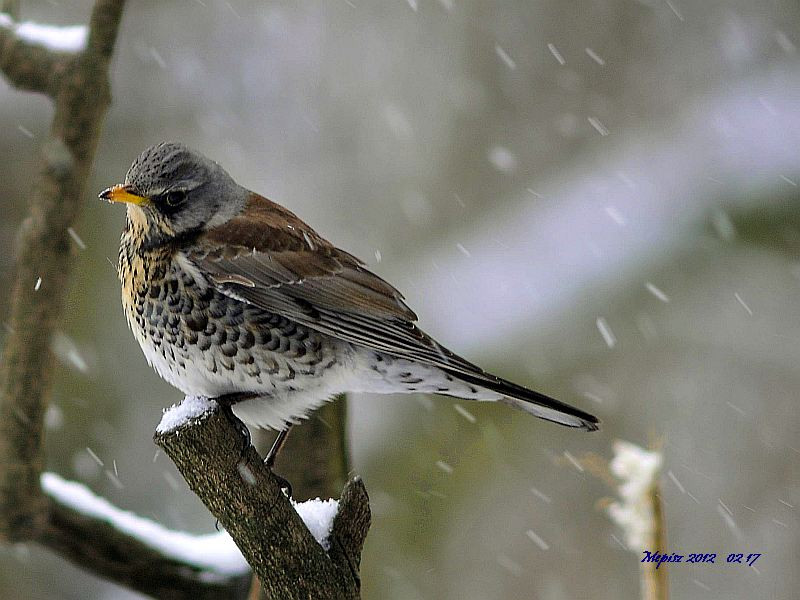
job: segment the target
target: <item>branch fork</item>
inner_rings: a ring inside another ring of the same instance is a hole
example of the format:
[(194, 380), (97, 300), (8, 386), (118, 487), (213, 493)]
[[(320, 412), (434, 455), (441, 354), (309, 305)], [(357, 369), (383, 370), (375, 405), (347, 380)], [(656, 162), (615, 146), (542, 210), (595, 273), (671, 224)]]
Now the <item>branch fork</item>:
[(359, 567), (361, 550), (370, 524), (370, 512), (366, 490), (360, 478), (351, 479), (344, 488), (328, 539), (329, 552), (312, 535), (282, 489), (282, 479), (274, 475), (251, 445), (242, 453), (242, 435), (216, 403), (210, 402), (207, 411), (193, 415), (173, 428), (159, 427), (154, 440), (173, 461), (189, 485), (229, 534), (259, 578), (267, 598), (355, 599), (360, 597)]

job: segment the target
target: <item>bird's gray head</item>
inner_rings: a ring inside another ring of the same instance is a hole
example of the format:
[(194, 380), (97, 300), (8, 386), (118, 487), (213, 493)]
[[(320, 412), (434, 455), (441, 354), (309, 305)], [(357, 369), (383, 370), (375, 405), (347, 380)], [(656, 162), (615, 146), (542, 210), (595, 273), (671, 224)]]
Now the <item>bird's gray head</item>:
[(137, 157), (127, 172), (124, 183), (102, 191), (100, 197), (109, 201), (128, 203), (130, 220), (140, 221), (144, 216), (147, 229), (156, 230), (164, 235), (174, 236), (222, 224), (237, 215), (244, 208), (249, 192), (237, 184), (224, 169), (215, 162), (179, 143), (173, 142), (163, 142), (147, 149)]

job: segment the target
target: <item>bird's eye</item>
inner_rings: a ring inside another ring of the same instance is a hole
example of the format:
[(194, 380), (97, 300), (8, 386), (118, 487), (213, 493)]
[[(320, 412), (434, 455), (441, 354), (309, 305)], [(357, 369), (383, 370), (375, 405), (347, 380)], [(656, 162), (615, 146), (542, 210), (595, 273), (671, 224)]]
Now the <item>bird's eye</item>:
[(166, 204), (170, 207), (176, 207), (181, 204), (186, 200), (187, 195), (184, 190), (174, 190), (166, 193), (165, 200)]

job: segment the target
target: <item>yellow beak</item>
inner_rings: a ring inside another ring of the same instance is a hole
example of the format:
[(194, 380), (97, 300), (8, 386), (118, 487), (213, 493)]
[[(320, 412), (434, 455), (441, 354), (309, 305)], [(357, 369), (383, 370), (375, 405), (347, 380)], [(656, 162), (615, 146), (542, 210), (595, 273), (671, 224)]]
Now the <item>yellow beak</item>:
[(136, 195), (131, 192), (129, 187), (121, 184), (118, 184), (99, 193), (99, 197), (113, 203), (128, 203), (140, 206), (149, 204), (151, 202), (148, 198)]

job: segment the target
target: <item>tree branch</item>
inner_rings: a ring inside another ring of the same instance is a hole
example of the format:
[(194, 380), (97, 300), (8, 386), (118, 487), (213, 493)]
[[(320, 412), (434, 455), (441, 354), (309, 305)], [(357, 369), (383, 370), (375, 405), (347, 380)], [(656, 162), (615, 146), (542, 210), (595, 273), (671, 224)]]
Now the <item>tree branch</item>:
[[(293, 427), (285, 447), (279, 455), (274, 470), (292, 483), (294, 499), (335, 497), (346, 483), (350, 469), (350, 460), (346, 434), (347, 408), (346, 396), (342, 395), (318, 409), (305, 421)], [(250, 598), (267, 600), (267, 596), (263, 594), (258, 576), (254, 575)]]
[(60, 554), (75, 564), (90, 569), (97, 575), (156, 598), (174, 600), (225, 600), (244, 597), (250, 584), (250, 573), (239, 577), (233, 577), (212, 573), (167, 556), (140, 540), (121, 531), (105, 520), (87, 515), (61, 503), (57, 499), (47, 496), (48, 520), (36, 541)]
[[(106, 35), (106, 44), (96, 44), (75, 55), (60, 54), (26, 45), (16, 38), (12, 27), (0, 26), (0, 47), (2, 67), (13, 84), (20, 83), (24, 89), (49, 87), (55, 102), (55, 113), (49, 137), (42, 148), (39, 173), (30, 197), (30, 215), (22, 225), (16, 275), (12, 289), (9, 332), (0, 365), (0, 539), (19, 541), (36, 539), (47, 524), (48, 503), (44, 499), (38, 483), (43, 464), (43, 421), (50, 384), (52, 358), (49, 346), (54, 328), (62, 312), (71, 260), (68, 229), (77, 219), (104, 116), (110, 100), (107, 66), (125, 0), (99, 0), (93, 9), (89, 40)], [(25, 67), (27, 50), (36, 54)], [(41, 278), (41, 287), (30, 284)]]
[(42, 45), (25, 40), (16, 34), (13, 18), (3, 12), (0, 16), (0, 70), (14, 87), (20, 90), (48, 94), (52, 96), (57, 86), (59, 76), (63, 73), (65, 62), (69, 58), (68, 54), (54, 51)]
[[(20, 89), (48, 93), (55, 102), (55, 113), (49, 136), (41, 150), (40, 171), (30, 197), (30, 216), (24, 221), (11, 302), (10, 329), (0, 366), (0, 539), (11, 541), (36, 541), (97, 574), (160, 598), (230, 598), (245, 591), (247, 582), (221, 577), (214, 581), (201, 576), (200, 570), (173, 560), (97, 518), (88, 517), (43, 494), (39, 483), (43, 464), (43, 422), (52, 368), (50, 342), (54, 327), (62, 312), (71, 261), (68, 229), (78, 217), (104, 117), (110, 101), (108, 69), (125, 0), (98, 0), (92, 11), (86, 48), (76, 52), (60, 52), (17, 34), (17, 26), (8, 15), (0, 15), (0, 68), (11, 84)], [(16, 3), (5, 3), (4, 8), (16, 10)], [(41, 288), (34, 284), (41, 277)]]
[(331, 550), (328, 555), (312, 536), (281, 489), (281, 482), (264, 464), (252, 446), (243, 451), (243, 439), (236, 427), (216, 408), (196, 420), (186, 423), (173, 430), (156, 434), (155, 441), (173, 460), (189, 485), (229, 533), (250, 565), (258, 575), (267, 597), (285, 599), (355, 599), (360, 597), (360, 583), (358, 571), (360, 553), (370, 522), (368, 499), (363, 483), (358, 479), (351, 480), (344, 489), (330, 538)]

